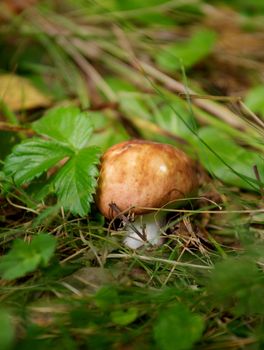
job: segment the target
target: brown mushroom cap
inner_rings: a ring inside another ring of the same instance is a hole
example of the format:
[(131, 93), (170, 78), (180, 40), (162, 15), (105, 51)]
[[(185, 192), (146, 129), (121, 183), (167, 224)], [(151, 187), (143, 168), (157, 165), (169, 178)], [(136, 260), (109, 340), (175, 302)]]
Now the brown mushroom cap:
[(168, 203), (177, 199), (183, 198), (197, 189), (198, 185), (198, 179), (194, 161), (189, 158), (184, 152), (170, 145), (148, 141), (138, 140), (133, 140), (117, 144), (108, 149), (102, 157), (96, 200), (98, 208), (105, 217), (110, 218), (117, 215), (110, 210), (109, 204), (114, 203), (122, 212), (134, 206), (132, 211), (136, 214), (142, 214), (147, 211), (136, 207), (160, 208)]

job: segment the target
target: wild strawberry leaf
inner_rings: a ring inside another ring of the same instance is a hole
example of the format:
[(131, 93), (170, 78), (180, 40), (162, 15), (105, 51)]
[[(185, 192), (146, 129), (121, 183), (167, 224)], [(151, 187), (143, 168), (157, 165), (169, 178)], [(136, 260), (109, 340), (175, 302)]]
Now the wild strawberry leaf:
[(82, 149), (64, 165), (64, 167), (59, 170), (54, 180), (55, 191), (57, 194), (60, 201), (65, 209), (70, 211), (74, 214), (85, 216), (90, 209), (90, 204), (94, 198), (92, 196), (95, 191), (96, 185), (96, 177), (98, 174), (98, 170), (96, 166), (99, 161), (99, 148), (95, 146), (90, 146), (92, 147)]
[[(37, 132), (49, 138), (47, 139), (37, 137), (27, 140), (16, 146), (10, 156), (5, 160), (4, 173), (12, 178), (17, 186), (28, 183), (48, 170), (56, 165), (61, 159), (68, 158), (68, 160), (53, 177), (49, 178), (48, 182), (39, 182), (37, 188), (37, 195), (34, 199), (43, 198), (54, 189), (57, 195), (61, 206), (75, 214), (84, 215), (89, 211), (96, 185), (96, 178), (98, 171), (96, 166), (99, 162), (99, 150), (96, 146), (87, 147), (92, 131), (92, 124), (87, 115), (75, 107), (62, 107), (48, 112), (44, 117), (33, 124), (33, 129)], [(28, 187), (28, 191), (34, 189), (34, 185)]]
[(6, 174), (13, 177), (15, 184), (19, 186), (30, 181), (35, 178), (41, 175), (50, 168), (58, 163), (63, 158), (72, 156), (73, 152), (66, 146), (50, 140), (45, 140), (38, 138), (32, 138), (34, 139), (27, 140), (16, 146), (13, 151), (7, 158), (5, 162), (4, 169)]
[(50, 110), (40, 119), (33, 124), (33, 129), (38, 133), (49, 137), (59, 142), (64, 143), (68, 145), (73, 149), (80, 149), (86, 147), (92, 133), (93, 128), (90, 120), (86, 112), (81, 112), (77, 107), (71, 106), (66, 107), (62, 107)]

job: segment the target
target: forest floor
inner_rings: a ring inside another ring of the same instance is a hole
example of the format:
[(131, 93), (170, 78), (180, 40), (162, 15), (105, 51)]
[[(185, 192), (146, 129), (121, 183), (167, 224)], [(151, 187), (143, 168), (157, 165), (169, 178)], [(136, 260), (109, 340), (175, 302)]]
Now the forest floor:
[[(264, 6), (261, 1), (157, 0), (48, 1), (26, 0), (22, 2), (11, 0), (0, 3), (0, 277), (0, 350), (48, 349), (182, 350), (195, 349), (212, 350), (241, 349), (260, 350), (264, 348), (264, 277), (263, 273), (264, 231), (264, 158)], [(124, 228), (103, 218), (94, 204), (100, 155), (113, 144), (134, 138), (167, 143), (182, 149), (199, 164), (199, 192), (184, 205), (168, 212), (165, 226), (160, 230), (164, 242), (159, 246), (146, 245), (136, 250), (128, 249), (123, 242)], [(66, 157), (71, 160), (65, 164), (59, 161)]]

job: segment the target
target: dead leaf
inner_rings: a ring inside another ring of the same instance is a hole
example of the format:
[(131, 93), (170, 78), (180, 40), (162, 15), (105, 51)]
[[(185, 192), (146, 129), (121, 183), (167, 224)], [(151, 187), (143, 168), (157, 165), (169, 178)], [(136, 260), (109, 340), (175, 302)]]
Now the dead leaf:
[(41, 92), (27, 79), (23, 77), (12, 74), (4, 74), (0, 76), (0, 99), (13, 111), (24, 109), (24, 110), (42, 107), (50, 106), (51, 102), (51, 98), (45, 95)]

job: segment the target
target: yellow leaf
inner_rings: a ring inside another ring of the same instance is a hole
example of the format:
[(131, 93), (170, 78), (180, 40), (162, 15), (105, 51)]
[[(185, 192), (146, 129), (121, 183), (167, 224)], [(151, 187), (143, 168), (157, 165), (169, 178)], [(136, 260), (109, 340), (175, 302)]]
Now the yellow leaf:
[(23, 77), (18, 76), (14, 74), (2, 74), (0, 77), (0, 101), (2, 100), (10, 109), (14, 111), (24, 109), (30, 109), (49, 106), (51, 103), (51, 98), (43, 94), (27, 79)]

